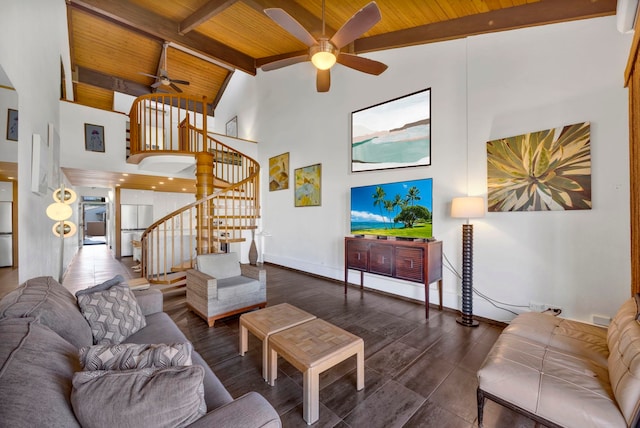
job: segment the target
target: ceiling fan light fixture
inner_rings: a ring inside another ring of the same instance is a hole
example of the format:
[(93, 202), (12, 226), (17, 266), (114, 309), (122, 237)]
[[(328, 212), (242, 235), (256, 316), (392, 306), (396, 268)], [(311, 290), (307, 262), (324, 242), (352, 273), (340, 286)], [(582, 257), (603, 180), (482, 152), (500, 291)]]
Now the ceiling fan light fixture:
[(326, 39), (320, 39), (319, 44), (311, 47), (311, 61), (316, 68), (320, 70), (327, 70), (331, 68), (337, 61), (336, 50), (332, 44)]

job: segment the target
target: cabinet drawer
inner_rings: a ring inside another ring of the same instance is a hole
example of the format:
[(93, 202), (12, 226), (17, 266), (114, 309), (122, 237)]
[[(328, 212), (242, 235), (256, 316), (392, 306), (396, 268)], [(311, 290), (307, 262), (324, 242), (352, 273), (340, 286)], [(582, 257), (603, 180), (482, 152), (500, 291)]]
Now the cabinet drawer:
[(373, 244), (370, 248), (370, 267), (369, 271), (372, 273), (390, 276), (392, 275), (393, 259), (393, 246), (389, 245), (377, 245)]
[(423, 261), (424, 249), (420, 248), (402, 247), (397, 247), (395, 257), (395, 277), (411, 281), (420, 282), (424, 282), (424, 268)]
[(364, 242), (354, 241), (349, 241), (347, 244), (347, 267), (351, 269), (367, 271), (369, 268), (369, 244)]

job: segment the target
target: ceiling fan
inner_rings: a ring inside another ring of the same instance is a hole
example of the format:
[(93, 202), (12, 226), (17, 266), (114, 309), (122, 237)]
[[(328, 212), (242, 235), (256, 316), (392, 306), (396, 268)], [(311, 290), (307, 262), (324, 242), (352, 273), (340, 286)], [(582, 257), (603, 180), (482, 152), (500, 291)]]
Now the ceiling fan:
[(163, 45), (161, 57), (161, 61), (158, 75), (153, 75), (142, 72), (138, 73), (146, 76), (155, 78), (156, 82), (151, 85), (152, 88), (156, 89), (162, 86), (169, 86), (177, 92), (182, 93), (182, 89), (175, 84), (189, 85), (190, 83), (188, 81), (173, 79), (169, 77), (167, 70), (167, 63), (166, 58), (167, 48), (169, 43), (165, 42)]
[(309, 47), (309, 54), (292, 54), (293, 56), (267, 63), (260, 68), (265, 71), (269, 71), (310, 60), (317, 69), (316, 86), (318, 92), (328, 92), (330, 85), (330, 69), (336, 62), (353, 69), (373, 75), (379, 75), (387, 69), (386, 64), (345, 52), (340, 52), (340, 49), (349, 44), (373, 27), (381, 18), (381, 13), (375, 1), (369, 3), (353, 15), (331, 38), (325, 37), (325, 1), (322, 0), (322, 36), (316, 40), (298, 21), (281, 8), (268, 8), (263, 11), (281, 27)]

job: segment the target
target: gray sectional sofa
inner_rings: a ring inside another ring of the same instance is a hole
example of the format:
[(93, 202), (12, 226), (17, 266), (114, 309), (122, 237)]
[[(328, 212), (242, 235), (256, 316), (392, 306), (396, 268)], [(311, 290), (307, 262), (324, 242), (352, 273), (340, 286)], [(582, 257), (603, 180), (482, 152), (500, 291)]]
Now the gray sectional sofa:
[(483, 426), (483, 407), (487, 398), (523, 414), (549, 427), (586, 428), (640, 427), (640, 294), (625, 301), (607, 328), (565, 319), (542, 313), (527, 313), (519, 315), (505, 328), (487, 356), (478, 373), (478, 426)]
[[(81, 424), (74, 411), (74, 405), (78, 403), (94, 406), (100, 421), (108, 420), (111, 416), (125, 419), (126, 423), (118, 426), (157, 426), (156, 421), (167, 421), (179, 414), (180, 409), (170, 408), (191, 392), (180, 388), (179, 377), (198, 375), (202, 380), (197, 391), (202, 402), (202, 389), (207, 412), (192, 423), (193, 419), (171, 424), (198, 427), (281, 427), (281, 422), (276, 411), (261, 395), (251, 392), (233, 399), (200, 355), (196, 351), (191, 352), (192, 366), (174, 368), (170, 375), (175, 381), (159, 383), (154, 394), (144, 394), (137, 397), (126, 387), (111, 392), (120, 401), (130, 399), (126, 406), (114, 406), (110, 401), (88, 403), (94, 398), (82, 396), (74, 377), (83, 370), (79, 361), (78, 350), (93, 345), (92, 329), (79, 308), (75, 297), (51, 277), (38, 277), (30, 280), (0, 300), (0, 421), (2, 426), (21, 427), (59, 427), (96, 426), (87, 414), (83, 415), (85, 423)], [(189, 342), (167, 314), (162, 311), (162, 293), (156, 290), (134, 291), (135, 298), (144, 317), (144, 326), (121, 343), (150, 344), (168, 344)], [(128, 371), (121, 371), (116, 376), (128, 376)], [(145, 388), (152, 384), (144, 380)], [(158, 396), (151, 401), (149, 395)]]

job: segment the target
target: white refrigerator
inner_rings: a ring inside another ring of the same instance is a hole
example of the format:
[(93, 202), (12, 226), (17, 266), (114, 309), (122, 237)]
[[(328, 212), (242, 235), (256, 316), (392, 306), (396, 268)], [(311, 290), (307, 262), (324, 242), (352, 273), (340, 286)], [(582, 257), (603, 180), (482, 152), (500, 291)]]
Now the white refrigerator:
[(0, 267), (13, 266), (12, 233), (12, 202), (0, 202)]
[(153, 205), (133, 205), (123, 204), (121, 207), (121, 257), (133, 256), (133, 249), (132, 240), (139, 240), (142, 233), (153, 221)]

